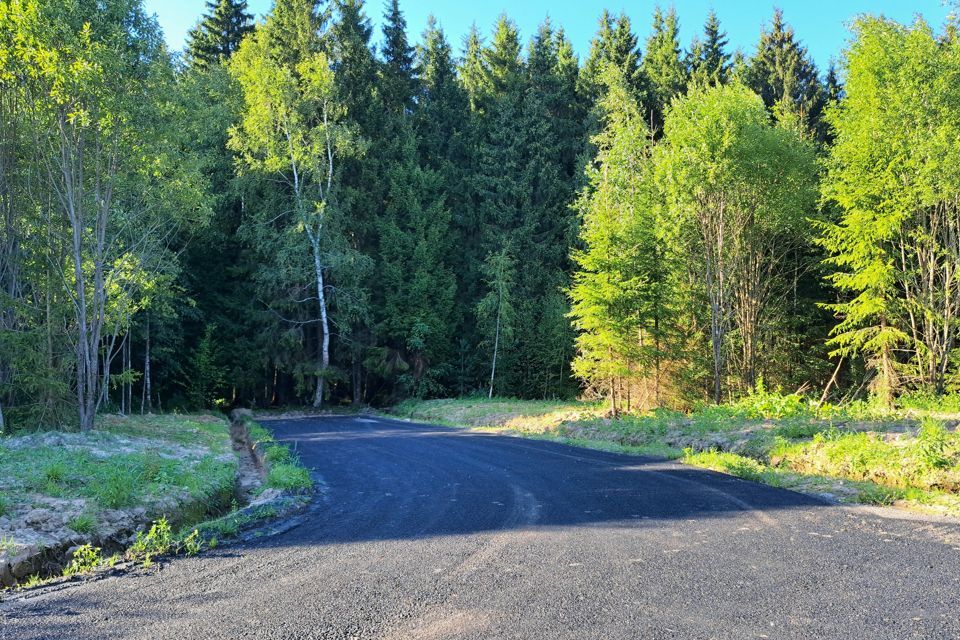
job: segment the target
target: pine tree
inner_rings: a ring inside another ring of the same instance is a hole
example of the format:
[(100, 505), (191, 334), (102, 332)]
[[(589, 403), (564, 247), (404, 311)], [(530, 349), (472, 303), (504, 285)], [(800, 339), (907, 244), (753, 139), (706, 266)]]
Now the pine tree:
[(244, 37), (253, 30), (253, 16), (249, 13), (246, 0), (206, 0), (207, 12), (201, 22), (188, 33), (187, 44), (187, 56), (193, 66), (205, 67), (222, 62), (227, 59), (236, 51)]
[(648, 40), (642, 68), (650, 84), (651, 89), (644, 105), (650, 127), (655, 134), (661, 131), (664, 114), (673, 98), (683, 93), (687, 82), (687, 71), (681, 57), (681, 52), (678, 34), (679, 26), (675, 10), (671, 9), (664, 15), (658, 7), (654, 12), (653, 31)]
[(726, 51), (727, 41), (726, 34), (721, 31), (719, 20), (715, 12), (711, 9), (704, 27), (704, 37), (702, 41), (695, 39), (690, 51), (688, 65), (691, 84), (710, 85), (723, 84), (729, 81), (731, 72), (731, 57)]

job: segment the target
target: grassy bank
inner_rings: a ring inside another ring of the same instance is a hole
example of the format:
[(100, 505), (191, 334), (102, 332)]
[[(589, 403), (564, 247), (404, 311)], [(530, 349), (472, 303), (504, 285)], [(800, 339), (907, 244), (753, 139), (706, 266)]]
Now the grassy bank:
[[(52, 575), (74, 576), (113, 566), (122, 561), (149, 566), (157, 556), (180, 553), (194, 554), (264, 520), (301, 506), (313, 484), (309, 471), (300, 464), (294, 452), (248, 416), (241, 417), (244, 443), (236, 442), (224, 417), (153, 415), (132, 417), (100, 416), (97, 430), (88, 433), (38, 432), (0, 439), (0, 586), (33, 585)], [(252, 500), (249, 506), (240, 509), (237, 501)], [(243, 452), (248, 446), (253, 457)]]
[(737, 403), (718, 406), (705, 406), (688, 414), (667, 410), (610, 418), (604, 405), (588, 403), (474, 399), (407, 401), (392, 409), (394, 415), (441, 424), (504, 431), (524, 436), (551, 439), (581, 446), (666, 457), (773, 485), (816, 494), (841, 502), (893, 505), (939, 514), (960, 516), (960, 433), (956, 430), (960, 413), (960, 399), (905, 398), (897, 410), (886, 410), (864, 403), (819, 406), (798, 395), (784, 395), (762, 391)]
[(38, 432), (0, 439), (0, 565), (7, 574), (3, 581), (21, 580), (26, 572), (49, 575), (57, 570), (62, 549), (83, 545), (124, 548), (131, 533), (149, 523), (162, 520), (166, 526), (192, 523), (228, 508), (234, 497), (238, 464), (225, 419), (212, 416), (153, 415), (132, 417), (100, 416), (97, 430), (86, 433)]

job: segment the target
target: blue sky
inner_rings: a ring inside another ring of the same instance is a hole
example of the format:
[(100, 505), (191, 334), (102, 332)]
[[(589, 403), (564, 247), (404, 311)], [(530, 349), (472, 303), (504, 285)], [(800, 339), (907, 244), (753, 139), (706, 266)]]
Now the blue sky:
[[(505, 12), (517, 23), (525, 41), (546, 16), (565, 29), (581, 59), (585, 56), (601, 10), (605, 7), (616, 13), (623, 11), (629, 15), (642, 43), (648, 34), (653, 10), (656, 5), (676, 7), (680, 21), (682, 42), (685, 48), (693, 35), (698, 34), (710, 8), (714, 8), (729, 39), (731, 50), (741, 48), (752, 53), (762, 25), (769, 20), (774, 5), (782, 7), (786, 18), (822, 70), (833, 57), (837, 59), (849, 36), (848, 25), (851, 19), (861, 13), (881, 14), (902, 22), (911, 22), (916, 14), (920, 14), (939, 30), (950, 10), (939, 0), (778, 0), (774, 2), (747, 0), (676, 0), (672, 2), (610, 0), (610, 2), (529, 0), (502, 1), (434, 0), (401, 0), (401, 7), (406, 16), (412, 41), (418, 41), (430, 13), (436, 16), (451, 42), (458, 48), (463, 36), (474, 21), (486, 35), (499, 14)], [(145, 0), (148, 11), (156, 14), (172, 49), (181, 49), (187, 31), (199, 18), (206, 4), (201, 0)], [(368, 1), (366, 10), (376, 25), (380, 24), (384, 3), (378, 0)], [(258, 17), (270, 9), (273, 0), (248, 0), (249, 7)]]

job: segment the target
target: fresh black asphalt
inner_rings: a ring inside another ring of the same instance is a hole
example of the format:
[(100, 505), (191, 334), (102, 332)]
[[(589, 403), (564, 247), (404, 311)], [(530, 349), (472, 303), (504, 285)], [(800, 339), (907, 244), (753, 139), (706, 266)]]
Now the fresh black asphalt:
[(960, 638), (960, 527), (948, 523), (886, 517), (832, 505), (807, 496), (659, 460), (587, 450), (551, 443), (366, 417), (332, 417), (268, 422), (280, 439), (291, 442), (325, 487), (298, 525), (284, 533), (166, 563), (157, 568), (83, 584), (0, 605), (0, 638), (64, 639), (409, 638), (623, 639), (634, 638), (781, 638), (906, 639)]

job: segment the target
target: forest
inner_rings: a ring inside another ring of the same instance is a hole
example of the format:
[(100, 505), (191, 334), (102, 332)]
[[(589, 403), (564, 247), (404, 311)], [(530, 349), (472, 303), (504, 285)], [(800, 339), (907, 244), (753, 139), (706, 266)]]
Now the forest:
[[(892, 405), (904, 394), (940, 395), (960, 391), (960, 40), (952, 18), (940, 34), (920, 18), (907, 25), (868, 15), (857, 18), (835, 68), (819, 69), (781, 11), (773, 11), (752, 51), (732, 51), (714, 13), (691, 42), (681, 43), (676, 12), (656, 9), (649, 27), (604, 10), (588, 52), (580, 60), (561, 26), (546, 20), (527, 38), (507, 16), (453, 43), (434, 20), (420, 36), (410, 34), (397, 0), (373, 7), (360, 0), (277, 0), (265, 19), (255, 22), (244, 0), (210, 0), (183, 53), (171, 52), (141, 0), (0, 0), (0, 432), (57, 424), (92, 429), (98, 413), (161, 412), (233, 407), (387, 405), (406, 399), (479, 395), (538, 399), (605, 398), (614, 414), (733, 401), (759, 388)], [(384, 11), (382, 34), (373, 32), (370, 11)]]

